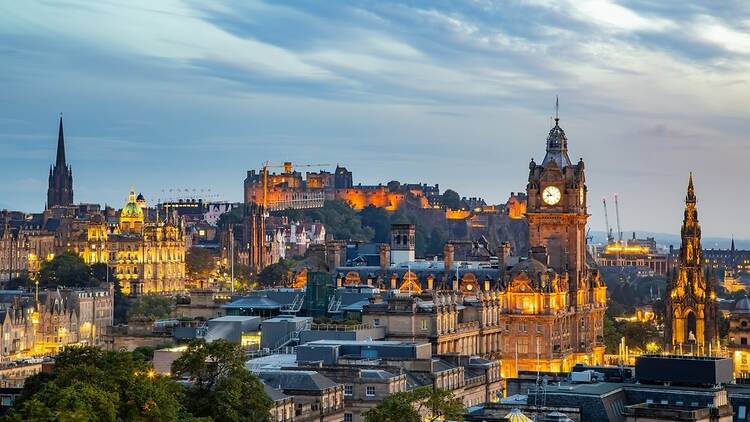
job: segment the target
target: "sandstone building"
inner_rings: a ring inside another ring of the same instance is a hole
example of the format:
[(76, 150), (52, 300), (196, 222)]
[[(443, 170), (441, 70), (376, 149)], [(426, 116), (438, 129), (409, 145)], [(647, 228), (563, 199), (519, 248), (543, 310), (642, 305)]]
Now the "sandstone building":
[(711, 282), (711, 275), (704, 272), (701, 244), (701, 231), (698, 219), (692, 173), (689, 178), (683, 224), (681, 230), (682, 242), (680, 250), (678, 265), (667, 287), (666, 304), (665, 335), (668, 349), (681, 352), (708, 353), (709, 345), (718, 341), (716, 294)]

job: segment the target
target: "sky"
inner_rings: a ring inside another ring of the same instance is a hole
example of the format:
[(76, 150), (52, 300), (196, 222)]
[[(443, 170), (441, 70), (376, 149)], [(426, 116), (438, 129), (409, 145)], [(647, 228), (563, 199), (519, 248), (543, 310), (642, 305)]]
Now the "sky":
[(693, 171), (703, 235), (750, 238), (748, 173), (750, 120), (750, 2), (660, 1), (567, 0), (365, 1), (83, 1), (0, 2), (0, 208), (39, 212), (44, 206), (49, 165), (54, 161), (58, 119), (63, 112), (68, 161), (73, 167), (75, 200), (122, 206), (132, 184), (152, 202), (175, 196), (176, 189), (203, 191), (226, 201), (241, 201), (245, 171), (260, 167), (263, 161), (341, 164), (353, 171), (355, 183), (372, 184), (394, 180), (434, 184), (495, 203), (504, 202), (511, 192), (525, 190), (530, 159), (542, 160), (556, 97), (560, 96), (560, 123), (568, 136), (571, 159), (585, 158), (592, 229), (604, 231), (601, 199), (618, 193), (623, 231), (679, 232), (689, 171)]

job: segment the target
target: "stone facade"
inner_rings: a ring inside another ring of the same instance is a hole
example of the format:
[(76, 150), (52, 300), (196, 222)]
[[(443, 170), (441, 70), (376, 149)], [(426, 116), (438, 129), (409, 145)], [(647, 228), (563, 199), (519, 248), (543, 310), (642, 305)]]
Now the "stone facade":
[(694, 353), (707, 353), (709, 345), (718, 341), (717, 313), (716, 296), (710, 274), (704, 272), (701, 244), (701, 230), (698, 219), (692, 173), (689, 178), (683, 224), (681, 231), (682, 241), (678, 265), (667, 287), (665, 329), (665, 334), (668, 349), (685, 352), (685, 347), (695, 348)]
[(155, 293), (171, 293), (183, 291), (186, 277), (185, 262), (186, 243), (184, 227), (181, 220), (174, 213), (163, 219), (157, 215), (154, 219), (146, 219), (145, 204), (131, 190), (127, 203), (119, 213), (117, 224), (109, 224), (103, 215), (95, 214), (84, 223), (71, 226), (71, 230), (63, 234), (65, 241), (65, 248), (79, 254), (87, 264), (104, 263), (113, 268), (125, 294), (136, 295)]

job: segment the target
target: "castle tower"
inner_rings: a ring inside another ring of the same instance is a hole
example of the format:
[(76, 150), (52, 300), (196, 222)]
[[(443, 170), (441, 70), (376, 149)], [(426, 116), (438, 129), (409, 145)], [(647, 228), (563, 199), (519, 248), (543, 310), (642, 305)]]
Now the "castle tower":
[(704, 348), (717, 338), (717, 314), (715, 296), (712, 286), (704, 272), (701, 245), (701, 231), (698, 219), (692, 173), (689, 178), (683, 222), (681, 233), (682, 240), (677, 268), (669, 282), (667, 295), (665, 333), (669, 343), (667, 347), (674, 351), (700, 353), (707, 353)]
[(62, 117), (60, 117), (59, 126), (56, 159), (54, 167), (50, 166), (50, 170), (48, 180), (47, 209), (56, 206), (65, 206), (73, 204), (72, 169), (66, 162)]

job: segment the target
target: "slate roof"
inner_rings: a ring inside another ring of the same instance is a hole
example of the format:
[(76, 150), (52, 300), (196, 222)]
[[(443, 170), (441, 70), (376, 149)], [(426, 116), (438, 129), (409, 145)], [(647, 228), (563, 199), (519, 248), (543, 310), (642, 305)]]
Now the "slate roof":
[(281, 305), (277, 302), (272, 300), (267, 297), (261, 296), (253, 296), (249, 297), (245, 297), (223, 305), (222, 308), (229, 308), (233, 309), (242, 308), (267, 309), (279, 309)]
[(256, 375), (263, 380), (263, 382), (275, 388), (279, 388), (283, 390), (310, 391), (323, 391), (340, 385), (317, 372), (313, 371), (281, 370), (261, 370)]

